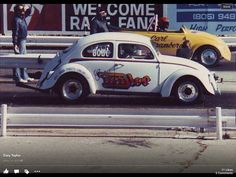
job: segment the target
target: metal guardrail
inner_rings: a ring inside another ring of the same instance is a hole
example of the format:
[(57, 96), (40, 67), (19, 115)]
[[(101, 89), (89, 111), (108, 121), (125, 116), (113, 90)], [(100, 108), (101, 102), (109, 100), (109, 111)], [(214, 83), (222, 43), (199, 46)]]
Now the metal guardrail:
[[(73, 42), (74, 42), (84, 37), (68, 36), (28, 36), (27, 39), (27, 47), (55, 47), (65, 48), (73, 44)], [(12, 41), (12, 37), (10, 36), (0, 36), (0, 47), (5, 48), (7, 47), (8, 48), (13, 46)]]
[[(175, 128), (205, 128), (203, 129), (212, 128), (216, 128), (217, 134), (217, 139), (222, 140), (222, 130), (225, 129), (235, 130), (235, 116), (222, 116), (222, 111), (220, 107), (216, 107), (216, 115), (204, 116), (203, 117), (203, 113), (199, 113), (199, 115), (147, 115), (115, 114), (92, 114), (64, 113), (58, 114), (50, 113), (40, 114), (36, 112), (32, 113), (25, 113), (20, 110), (19, 113), (14, 113), (8, 112), (7, 105), (3, 104), (1, 107), (1, 133), (2, 137), (7, 136), (7, 127), (62, 127), (66, 128), (70, 127), (85, 128), (83, 127), (94, 128), (153, 128), (160, 129)], [(227, 124), (227, 127), (222, 127), (222, 123)]]
[[(26, 47), (53, 47), (57, 48), (55, 47), (63, 48), (67, 47), (73, 44), (71, 43), (54, 43), (50, 42), (48, 43), (36, 42), (38, 43), (34, 42), (35, 43), (30, 42), (30, 43), (25, 44), (28, 46)], [(13, 46), (14, 45), (10, 42), (3, 43), (5, 42), (0, 42), (0, 46), (3, 46), (8, 48)]]
[(54, 58), (56, 54), (26, 54), (22, 55), (18, 54), (0, 54), (0, 68), (13, 68), (15, 67), (24, 68), (24, 67), (32, 69), (43, 69), (47, 62), (53, 58)]
[[(78, 40), (83, 37), (73, 36), (42, 36), (36, 35), (38, 36), (33, 36), (29, 35), (28, 37), (27, 35), (27, 42), (30, 43), (72, 43), (77, 40)], [(8, 35), (10, 36), (3, 35), (1, 36), (0, 34), (0, 41), (3, 43), (11, 43), (12, 41), (12, 36)]]
[(218, 37), (221, 39), (230, 47), (235, 47), (236, 45), (236, 37)]
[[(28, 36), (27, 41), (27, 46), (30, 47), (32, 46), (37, 47), (63, 47), (65, 48), (69, 46), (74, 42), (84, 37), (72, 36)], [(10, 36), (0, 36), (0, 47), (11, 47), (12, 45), (12, 37)], [(230, 47), (236, 46), (236, 37), (218, 37), (221, 39)]]

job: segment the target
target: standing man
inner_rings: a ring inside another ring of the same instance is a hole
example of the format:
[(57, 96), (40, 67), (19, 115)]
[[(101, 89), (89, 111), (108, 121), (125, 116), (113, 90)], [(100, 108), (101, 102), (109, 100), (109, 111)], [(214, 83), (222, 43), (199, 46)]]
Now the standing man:
[(118, 31), (121, 29), (118, 27), (113, 26), (108, 24), (106, 18), (107, 14), (106, 9), (102, 7), (98, 7), (96, 16), (92, 18), (91, 23), (90, 35), (91, 34), (105, 32)]
[[(26, 54), (26, 48), (27, 30), (27, 24), (25, 18), (29, 16), (31, 14), (32, 4), (30, 7), (24, 4), (17, 4), (14, 8), (14, 15), (13, 24), (12, 35), (14, 50), (15, 54)], [(29, 81), (35, 80), (34, 79), (29, 77), (27, 72), (27, 68), (15, 68), (17, 69), (13, 69), (13, 74), (15, 79), (19, 82), (26, 83)]]

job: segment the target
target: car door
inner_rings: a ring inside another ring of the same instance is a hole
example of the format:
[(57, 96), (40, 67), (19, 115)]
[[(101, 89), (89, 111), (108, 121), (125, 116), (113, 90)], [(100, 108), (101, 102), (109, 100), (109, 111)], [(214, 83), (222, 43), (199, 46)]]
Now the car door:
[(115, 62), (114, 91), (119, 92), (136, 92), (153, 93), (157, 93), (159, 90), (159, 64), (156, 59), (151, 50), (146, 46), (141, 44), (125, 43), (117, 43), (117, 50), (118, 58)]
[(114, 74), (114, 64), (115, 66), (114, 57), (114, 44), (111, 42), (101, 42), (92, 44), (86, 46), (82, 52), (82, 55), (84, 59), (84, 62), (80, 63), (84, 66), (89, 70), (93, 77), (97, 87), (97, 91), (112, 91), (113, 89), (113, 84), (112, 82)]

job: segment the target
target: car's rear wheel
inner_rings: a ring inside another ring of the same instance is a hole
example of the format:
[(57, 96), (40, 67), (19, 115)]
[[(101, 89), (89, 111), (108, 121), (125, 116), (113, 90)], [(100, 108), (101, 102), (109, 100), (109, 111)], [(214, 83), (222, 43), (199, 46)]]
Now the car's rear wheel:
[(190, 79), (182, 80), (184, 79), (177, 81), (177, 82), (174, 87), (174, 95), (178, 103), (185, 104), (191, 104), (198, 103), (202, 101), (203, 101), (203, 94), (202, 89), (200, 84), (197, 80), (189, 78)]
[(203, 65), (207, 67), (212, 67), (216, 66), (219, 62), (220, 60), (220, 56), (219, 52), (215, 48), (208, 46), (202, 48), (198, 51), (196, 56), (198, 61)]
[(71, 77), (65, 77), (60, 80), (58, 88), (59, 89), (58, 92), (61, 98), (67, 102), (70, 103), (77, 103), (83, 101), (84, 99), (88, 94), (88, 86), (86, 82), (83, 78), (79, 77), (74, 77), (76, 76)]

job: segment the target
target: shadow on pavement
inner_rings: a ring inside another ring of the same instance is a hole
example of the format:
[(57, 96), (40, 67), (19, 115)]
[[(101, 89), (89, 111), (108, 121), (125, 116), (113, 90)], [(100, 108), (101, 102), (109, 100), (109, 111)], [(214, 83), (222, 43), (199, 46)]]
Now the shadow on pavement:
[(46, 94), (34, 93), (28, 94), (26, 95), (21, 93), (15, 94), (7, 93), (7, 94), (0, 96), (1, 97), (0, 104), (7, 104), (10, 106), (59, 106), (57, 105), (62, 106), (95, 107), (130, 107), (134, 106), (143, 107), (164, 107), (179, 108), (188, 107), (186, 108), (200, 107), (200, 108), (204, 107), (204, 104), (186, 105), (179, 105), (175, 102), (173, 98), (150, 97), (148, 96), (114, 96), (100, 95), (90, 96), (85, 100), (81, 103), (71, 104), (66, 103), (57, 96), (51, 96)]

